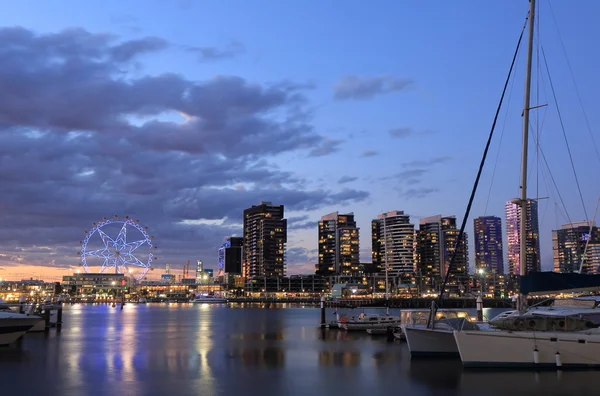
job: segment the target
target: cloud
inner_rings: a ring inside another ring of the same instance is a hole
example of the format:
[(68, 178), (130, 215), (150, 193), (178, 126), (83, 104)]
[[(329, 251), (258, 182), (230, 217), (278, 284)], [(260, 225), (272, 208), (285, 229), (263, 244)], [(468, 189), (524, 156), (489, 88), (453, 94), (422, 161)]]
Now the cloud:
[(383, 75), (371, 77), (363, 76), (350, 75), (344, 77), (334, 85), (333, 89), (334, 93), (334, 98), (338, 100), (346, 100), (350, 99), (359, 100), (364, 100), (372, 98), (379, 95), (406, 90), (413, 86), (413, 81), (410, 79), (398, 78), (387, 75)]
[(439, 189), (435, 188), (427, 188), (424, 187), (420, 188), (412, 188), (405, 190), (400, 190), (400, 196), (407, 199), (420, 199), (425, 198), (430, 195), (434, 193), (439, 191)]
[(415, 130), (409, 127), (400, 127), (394, 128), (389, 130), (388, 132), (391, 137), (400, 139), (405, 138), (412, 136), (423, 136), (430, 135), (434, 133), (434, 131), (428, 129), (419, 131), (415, 131)]
[(370, 157), (377, 156), (379, 153), (377, 151), (373, 150), (365, 150), (362, 154), (361, 156), (364, 157)]
[(390, 136), (394, 138), (404, 138), (410, 136), (413, 132), (412, 128), (408, 127), (400, 127), (398, 128), (394, 128), (390, 130), (389, 131)]
[(339, 184), (343, 184), (355, 181), (359, 178), (358, 177), (348, 176), (342, 176), (338, 181)]
[(241, 43), (237, 41), (232, 41), (222, 48), (214, 47), (189, 47), (188, 50), (189, 51), (197, 54), (199, 61), (203, 62), (220, 60), (225, 59), (232, 58), (242, 54), (246, 51), (245, 46)]
[(424, 160), (415, 160), (403, 163), (402, 166), (406, 168), (421, 167), (427, 167), (432, 166), (436, 164), (445, 163), (453, 159), (452, 158), (451, 156), (438, 156), (440, 157), (435, 157), (430, 159)]
[[(203, 259), (209, 267), (216, 264), (216, 250), (227, 235), (241, 234), (242, 210), (263, 200), (285, 205), (286, 210), (309, 211), (332, 205), (345, 205), (366, 200), (370, 193), (357, 189), (309, 189), (307, 181), (292, 172), (279, 169), (272, 159), (282, 153), (304, 153), (315, 156), (335, 152), (341, 142), (315, 132), (304, 85), (284, 81), (271, 84), (257, 84), (236, 76), (217, 76), (201, 81), (192, 81), (175, 74), (139, 75), (140, 56), (168, 48), (166, 41), (152, 37), (126, 41), (109, 34), (94, 34), (78, 28), (42, 35), (22, 28), (0, 29), (0, 149), (0, 265), (6, 268), (17, 265), (67, 267), (78, 265), (78, 243), (93, 223), (116, 214), (139, 219), (149, 230), (158, 246), (158, 267), (168, 263), (183, 265), (189, 259)], [(138, 70), (132, 77), (122, 78), (129, 69)]]
[(328, 155), (339, 151), (339, 147), (343, 141), (335, 139), (328, 139), (323, 141), (316, 147), (311, 150), (308, 155), (310, 157), (319, 157)]
[(292, 217), (287, 220), (288, 226), (288, 230), (311, 229), (317, 229), (318, 221), (308, 221), (309, 215), (303, 215), (305, 216)]
[(287, 260), (288, 270), (290, 274), (305, 273), (309, 272), (314, 274), (315, 266), (318, 261), (318, 249), (309, 249), (301, 247), (292, 247), (287, 249), (286, 260)]

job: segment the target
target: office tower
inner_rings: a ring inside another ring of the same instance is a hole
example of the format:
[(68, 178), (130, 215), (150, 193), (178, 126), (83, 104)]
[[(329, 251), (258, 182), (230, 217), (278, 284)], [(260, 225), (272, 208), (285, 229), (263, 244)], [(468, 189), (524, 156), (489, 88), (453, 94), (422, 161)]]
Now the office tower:
[(223, 274), (227, 273), (232, 274), (242, 274), (242, 261), (243, 239), (242, 237), (228, 237), (225, 242), (220, 248), (218, 252), (218, 259), (219, 273)]
[(245, 279), (261, 276), (284, 276), (286, 271), (285, 264), (285, 250), (287, 239), (287, 221), (284, 217), (284, 205), (274, 205), (270, 202), (260, 202), (259, 205), (254, 205), (250, 208), (244, 210), (243, 231), (244, 231), (243, 260), (242, 271)]
[(414, 225), (410, 223), (409, 216), (402, 211), (391, 211), (377, 216), (377, 219), (372, 220), (372, 258), (374, 266), (379, 269), (384, 271), (387, 259), (388, 270), (388, 274), (392, 276), (399, 276), (403, 274), (412, 274), (415, 269), (415, 236)]
[[(521, 207), (516, 200), (506, 202), (505, 209), (505, 215), (507, 239), (508, 261), (509, 273), (515, 275), (520, 275), (520, 231)], [(526, 205), (526, 267), (526, 273), (535, 272), (540, 272), (540, 255), (539, 236), (538, 213), (537, 200), (528, 199)]]
[(443, 217), (439, 215), (420, 219), (420, 226), (417, 235), (417, 275), (422, 278), (425, 283), (433, 286), (445, 277), (449, 268), (452, 280), (462, 281), (467, 274), (468, 266), (467, 233), (464, 233), (457, 251), (452, 268), (450, 270), (450, 262), (457, 245), (459, 230), (456, 229), (456, 218), (453, 216)]
[(599, 252), (600, 254), (600, 236), (594, 222), (584, 221), (562, 225), (561, 229), (552, 231), (554, 272), (569, 273), (579, 272), (581, 266), (583, 273), (594, 274), (598, 274), (600, 261)]
[(335, 212), (322, 217), (318, 225), (318, 240), (319, 259), (316, 274), (325, 275), (349, 275), (357, 273), (359, 269), (359, 229), (356, 225), (353, 213), (341, 214)]
[(475, 266), (476, 270), (483, 269), (485, 273), (504, 274), (502, 239), (502, 231), (501, 218), (494, 216), (483, 216), (474, 219), (474, 237), (475, 259)]

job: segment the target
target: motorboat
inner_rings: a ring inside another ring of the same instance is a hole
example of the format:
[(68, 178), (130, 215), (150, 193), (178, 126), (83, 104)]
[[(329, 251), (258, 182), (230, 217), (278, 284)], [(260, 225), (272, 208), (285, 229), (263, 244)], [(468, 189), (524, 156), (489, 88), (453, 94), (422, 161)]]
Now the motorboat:
[(21, 314), (8, 310), (0, 310), (0, 346), (10, 345), (16, 341), (37, 324), (44, 321), (41, 317), (25, 314)]
[(195, 297), (195, 298), (190, 301), (193, 303), (227, 303), (227, 299), (225, 298), (216, 297), (213, 295), (200, 295)]
[(401, 317), (387, 314), (366, 314), (364, 312), (357, 316), (347, 316), (343, 315), (338, 317), (338, 327), (345, 330), (352, 331), (372, 329), (386, 329), (389, 327), (398, 327), (401, 323)]
[(145, 297), (141, 297), (138, 299), (138, 303), (141, 304), (145, 304), (147, 303), (147, 299)]

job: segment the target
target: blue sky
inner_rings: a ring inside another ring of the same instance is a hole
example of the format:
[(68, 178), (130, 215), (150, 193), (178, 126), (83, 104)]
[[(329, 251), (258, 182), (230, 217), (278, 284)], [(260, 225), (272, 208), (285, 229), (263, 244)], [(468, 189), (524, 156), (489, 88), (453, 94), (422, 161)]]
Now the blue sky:
[[(121, 77), (130, 80), (172, 72), (191, 82), (204, 82), (216, 76), (236, 76), (259, 86), (282, 83), (293, 84), (302, 98), (303, 123), (321, 137), (318, 155), (310, 155), (306, 147), (257, 155), (271, 168), (294, 179), (292, 190), (325, 191), (329, 194), (367, 192), (336, 205), (330, 199), (309, 206), (293, 205), (287, 216), (316, 222), (325, 213), (355, 211), (361, 230), (362, 260), (370, 259), (370, 220), (382, 211), (403, 210), (417, 218), (438, 214), (462, 217), (513, 52), (528, 8), (527, 1), (401, 1), (358, 2), (183, 1), (76, 1), (14, 2), (3, 4), (0, 27), (22, 27), (40, 35), (57, 33), (68, 28), (81, 28), (92, 34), (109, 33), (121, 42), (156, 36), (169, 44), (162, 49), (141, 53), (124, 69)], [(579, 1), (576, 8), (565, 2), (540, 1), (540, 38), (548, 61), (589, 217), (593, 212), (600, 189), (595, 181), (598, 162), (562, 48), (562, 39), (594, 135), (600, 120), (594, 110), (600, 78), (596, 72), (599, 2)], [(472, 215), (503, 215), (504, 202), (518, 193), (524, 52), (519, 58), (509, 106), (504, 106)], [(542, 147), (573, 222), (584, 219), (548, 80), (542, 63), (538, 95), (537, 64), (532, 103), (550, 104), (533, 115), (533, 124), (539, 118)], [(209, 263), (216, 260), (216, 243), (201, 233), (216, 234), (221, 241), (239, 222), (232, 214), (223, 221), (228, 227), (198, 231), (198, 246), (192, 239), (176, 249), (167, 241), (159, 266), (167, 262), (181, 263), (199, 256)], [(550, 198), (540, 204), (543, 269), (552, 268), (550, 230), (568, 221), (558, 214), (559, 199), (540, 175), (539, 196)], [(316, 258), (316, 228), (290, 230), (289, 272), (309, 272)], [(55, 243), (41, 236), (37, 242), (5, 237), (5, 268), (14, 264), (15, 247), (23, 248), (20, 264), (65, 266), (73, 263), (59, 252), (51, 264), (37, 252), (27, 257), (27, 246), (67, 247), (66, 242)], [(149, 222), (158, 235), (167, 233), (161, 222), (178, 221), (173, 216)], [(215, 224), (208, 204), (205, 214), (191, 216), (196, 223)], [(533, 152), (530, 157), (532, 197), (536, 186), (536, 159)], [(172, 111), (149, 115), (143, 119), (177, 120)], [(261, 191), (262, 181), (225, 184)], [(106, 211), (122, 212), (123, 202), (104, 200)], [(352, 80), (380, 88), (358, 94)], [(336, 95), (336, 87), (351, 85), (354, 95)], [(266, 117), (283, 120), (281, 109), (273, 109)], [(497, 154), (498, 158), (490, 201), (486, 204)], [(162, 211), (157, 207), (138, 210), (140, 216), (150, 220), (149, 210)], [(235, 201), (242, 208), (257, 202)], [(357, 179), (340, 184), (342, 177)], [(272, 199), (265, 188), (264, 201)], [(472, 220), (466, 230), (472, 235)], [(96, 220), (92, 217), (81, 229)]]

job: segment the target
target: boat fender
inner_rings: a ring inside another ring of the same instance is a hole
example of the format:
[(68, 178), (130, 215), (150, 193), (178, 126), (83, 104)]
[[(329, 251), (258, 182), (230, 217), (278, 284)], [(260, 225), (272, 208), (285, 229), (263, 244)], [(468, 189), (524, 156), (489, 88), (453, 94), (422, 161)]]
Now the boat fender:
[(563, 366), (562, 365), (562, 362), (560, 353), (557, 351), (555, 355), (556, 366), (559, 367)]
[(525, 322), (524, 319), (516, 319), (515, 322), (515, 327), (519, 330), (523, 330), (525, 326)]
[(533, 360), (535, 364), (538, 364), (539, 362), (539, 352), (537, 348), (537, 346), (533, 351)]
[(530, 320), (529, 323), (529, 327), (531, 328), (535, 328), (536, 326), (536, 321), (534, 320)]

